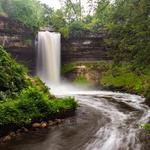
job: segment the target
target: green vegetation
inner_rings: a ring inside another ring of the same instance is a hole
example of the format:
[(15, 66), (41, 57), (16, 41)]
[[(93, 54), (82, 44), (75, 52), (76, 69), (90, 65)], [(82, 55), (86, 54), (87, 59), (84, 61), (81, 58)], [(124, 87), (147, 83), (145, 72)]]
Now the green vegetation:
[(41, 91), (36, 88), (32, 87), (28, 87), (27, 89), (22, 90), (22, 92), (21, 92), (16, 100), (13, 99), (13, 100), (8, 99), (6, 102), (0, 104), (0, 125), (7, 125), (12, 124), (21, 126), (19, 125), (22, 125), (29, 124), (35, 121), (35, 120), (38, 121), (45, 119), (53, 119), (66, 111), (66, 112), (69, 110), (74, 110), (76, 107), (76, 103), (73, 98), (57, 99), (56, 98), (50, 99), (49, 98), (47, 94)]
[(144, 129), (150, 133), (150, 123), (144, 123), (146, 124), (142, 124), (140, 127)]
[(129, 63), (130, 62), (134, 68), (138, 68), (140, 69), (147, 68), (149, 64), (150, 60), (150, 50), (149, 52), (150, 46), (149, 42), (150, 26), (149, 28), (150, 20), (149, 15), (150, 5), (150, 1), (146, 0), (135, 1), (133, 0), (129, 0), (123, 1), (125, 0), (121, 0), (116, 2), (116, 6), (113, 8), (114, 12), (111, 18), (111, 24), (109, 24), (108, 29), (109, 30), (108, 37), (110, 37), (106, 40), (108, 45), (111, 47), (111, 55), (113, 56), (114, 60), (116, 63), (120, 63), (124, 61)]
[(42, 26), (44, 22), (43, 20), (44, 16), (44, 12), (43, 7), (37, 0), (26, 0), (28, 1), (20, 0), (1, 0), (0, 3), (1, 8), (1, 12), (7, 16), (16, 20), (20, 21), (27, 26), (34, 30), (38, 30), (40, 26)]
[(0, 126), (2, 127), (11, 125), (20, 126), (28, 124), (30, 124), (35, 121), (40, 121), (46, 119), (53, 119), (57, 117), (62, 116), (66, 113), (70, 111), (74, 111), (77, 105), (73, 98), (70, 97), (62, 99), (54, 97), (49, 93), (49, 89), (44, 84), (38, 77), (32, 78), (30, 78), (27, 74), (26, 70), (20, 65), (16, 63), (14, 59), (12, 59), (10, 55), (1, 47), (0, 48), (0, 66), (1, 70), (0, 75), (0, 91), (1, 95), (0, 104)]
[(62, 66), (61, 71), (61, 72), (63, 75), (67, 73), (71, 72), (75, 70), (76, 66), (76, 65), (72, 63), (70, 64), (66, 64)]
[(79, 76), (78, 76), (74, 79), (74, 83), (78, 85), (89, 87), (90, 85), (90, 83), (85, 76), (81, 75)]
[(29, 83), (27, 82), (29, 82), (26, 78), (27, 74), (26, 69), (22, 66), (16, 63), (14, 59), (12, 59), (10, 55), (0, 46), (0, 79), (0, 101), (13, 96), (16, 96), (18, 92), (20, 92), (22, 89), (27, 87)]
[(144, 89), (145, 88), (146, 88), (144, 83), (147, 82), (143, 79), (143, 75), (140, 75), (135, 72), (131, 71), (130, 66), (124, 65), (120, 66), (116, 66), (115, 64), (115, 66), (111, 68), (111, 69), (106, 72), (105, 73), (103, 78), (101, 82), (101, 84), (107, 87), (111, 87), (117, 89), (124, 90), (130, 92), (135, 92), (139, 94), (139, 93), (143, 93)]

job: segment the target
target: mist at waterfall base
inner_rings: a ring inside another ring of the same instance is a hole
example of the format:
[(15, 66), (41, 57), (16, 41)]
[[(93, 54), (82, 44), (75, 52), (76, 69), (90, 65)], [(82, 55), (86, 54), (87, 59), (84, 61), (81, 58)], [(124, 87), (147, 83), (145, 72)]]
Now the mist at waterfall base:
[[(66, 126), (63, 128), (59, 128), (50, 134), (45, 142), (45, 147), (40, 147), (40, 144), (33, 146), (37, 150), (101, 150), (128, 150), (126, 149), (135, 150), (149, 150), (149, 144), (143, 144), (141, 137), (141, 132), (138, 126), (143, 123), (148, 122), (150, 117), (150, 110), (148, 106), (143, 103), (145, 99), (139, 96), (130, 94), (116, 92), (106, 91), (97, 91), (86, 89), (78, 88), (69, 83), (61, 81), (60, 74), (60, 37), (61, 37), (59, 33), (52, 33), (47, 31), (45, 32), (38, 32), (38, 42), (37, 65), (37, 75), (50, 87), (50, 91), (57, 96), (74, 96), (80, 105), (82, 110), (79, 110), (76, 120), (68, 126)], [(87, 116), (83, 117), (88, 113), (88, 118)], [(86, 111), (81, 113), (84, 109)], [(86, 124), (83, 123), (86, 122)]]
[[(50, 88), (50, 92), (53, 94), (58, 95), (66, 95), (70, 94), (81, 93), (83, 89), (83, 87), (76, 86), (66, 81), (62, 81), (60, 76), (61, 64), (60, 65), (61, 59), (60, 60), (61, 54), (61, 37), (60, 33), (44, 31), (38, 33), (38, 40), (37, 59), (37, 64), (36, 71), (37, 69), (37, 74), (44, 83)], [(85, 88), (84, 89), (85, 91)]]

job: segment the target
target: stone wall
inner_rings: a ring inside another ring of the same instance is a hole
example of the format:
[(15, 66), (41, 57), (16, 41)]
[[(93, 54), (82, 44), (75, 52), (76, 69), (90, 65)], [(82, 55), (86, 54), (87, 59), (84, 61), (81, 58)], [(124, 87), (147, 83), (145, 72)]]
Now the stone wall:
[(67, 39), (68, 38), (62, 38), (62, 43), (61, 41), (62, 47), (61, 55), (62, 59), (62, 63), (74, 62), (79, 61), (93, 61), (108, 60), (110, 59), (107, 54), (107, 50), (104, 45), (104, 41), (103, 41), (105, 34), (103, 33), (96, 34), (96, 33), (87, 32), (83, 32), (83, 33), (77, 36), (76, 35), (71, 37)]
[(6, 17), (0, 17), (0, 45), (2, 45), (7, 51), (7, 52), (11, 53), (14, 58), (19, 62), (26, 66), (29, 70), (30, 74), (34, 75), (35, 73), (35, 57), (34, 40), (34, 35), (32, 31), (26, 27), (21, 23), (17, 21), (12, 20)]

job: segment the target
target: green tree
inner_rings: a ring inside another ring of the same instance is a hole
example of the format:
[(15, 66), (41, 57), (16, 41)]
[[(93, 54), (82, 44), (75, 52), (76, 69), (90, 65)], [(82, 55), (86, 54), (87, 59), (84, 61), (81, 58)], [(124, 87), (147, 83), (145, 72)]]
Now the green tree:
[(133, 63), (136, 66), (143, 66), (149, 65), (150, 59), (150, 45), (149, 41), (150, 33), (150, 25), (149, 27), (150, 21), (150, 1), (148, 0), (138, 0), (140, 1), (134, 0), (125, 0), (127, 1), (121, 0), (117, 0), (113, 8), (114, 13), (113, 14), (110, 21), (108, 28), (109, 32), (108, 37), (109, 37), (108, 41), (109, 45), (111, 48), (112, 55), (113, 55), (116, 62), (120, 62), (124, 61)]
[(42, 8), (40, 3), (36, 0), (29, 0), (25, 1), (21, 0), (1, 0), (1, 5), (3, 9), (8, 15), (8, 16), (14, 18), (12, 19), (16, 19), (20, 21), (26, 25), (34, 29), (38, 29), (41, 25), (42, 27), (43, 22), (44, 14), (43, 8)]

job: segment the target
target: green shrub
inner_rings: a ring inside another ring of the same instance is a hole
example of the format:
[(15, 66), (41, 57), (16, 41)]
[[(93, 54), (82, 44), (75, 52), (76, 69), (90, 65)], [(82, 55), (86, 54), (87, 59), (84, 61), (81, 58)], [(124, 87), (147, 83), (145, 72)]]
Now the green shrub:
[(62, 68), (61, 72), (63, 75), (67, 73), (69, 73), (75, 70), (76, 66), (75, 64), (66, 64), (62, 66)]
[(69, 110), (73, 110), (75, 109), (77, 105), (73, 98), (69, 97), (70, 98), (58, 99), (49, 99), (49, 95), (34, 87), (29, 87), (26, 89), (22, 90), (19, 96), (16, 100), (9, 100), (2, 103), (0, 103), (0, 125), (6, 125), (13, 124), (18, 125), (29, 124), (32, 122), (50, 118), (53, 118), (60, 115), (65, 111)]
[(0, 3), (1, 6), (4, 12), (5, 13), (10, 17), (21, 22), (25, 25), (37, 31), (38, 28), (43, 25), (44, 12), (43, 8), (37, 0), (29, 0), (25, 1), (21, 0), (1, 0)]
[[(149, 87), (146, 89), (146, 91), (144, 95), (146, 97), (146, 102), (147, 102), (147, 104), (149, 104), (150, 105), (150, 85), (149, 85)], [(149, 83), (150, 84), (150, 83)]]
[(87, 80), (85, 76), (81, 75), (79, 76), (77, 76), (74, 81), (74, 83), (80, 85), (89, 87), (90, 86), (90, 82)]
[(26, 79), (27, 73), (26, 69), (22, 66), (18, 64), (17, 64), (15, 60), (11, 58), (11, 57), (0, 45), (0, 92), (0, 100), (6, 99), (5, 98), (10, 96), (14, 96), (24, 88), (28, 86), (28, 80)]
[(147, 82), (149, 79), (147, 72), (141, 73), (133, 71), (132, 70), (129, 65), (123, 65), (117, 66), (112, 65), (112, 66), (106, 73), (105, 72), (101, 81), (101, 84), (107, 87), (113, 87), (113, 88), (125, 90), (129, 92), (134, 92), (140, 94), (144, 94), (147, 89), (148, 85)]
[(144, 129), (150, 133), (150, 123), (144, 123), (146, 124), (142, 124), (140, 127)]
[(0, 70), (1, 68), (0, 75), (0, 126), (10, 125), (14, 125), (21, 126), (25, 124), (29, 124), (35, 121), (41, 120), (49, 118), (54, 118), (62, 114), (63, 114), (64, 111), (69, 110), (74, 110), (76, 107), (76, 103), (73, 98), (58, 99), (53, 96), (49, 93), (49, 89), (38, 77), (32, 78), (27, 75), (27, 71), (24, 68), (24, 67), (16, 63), (17, 62), (13, 59), (11, 57), (1, 46), (0, 49)]

